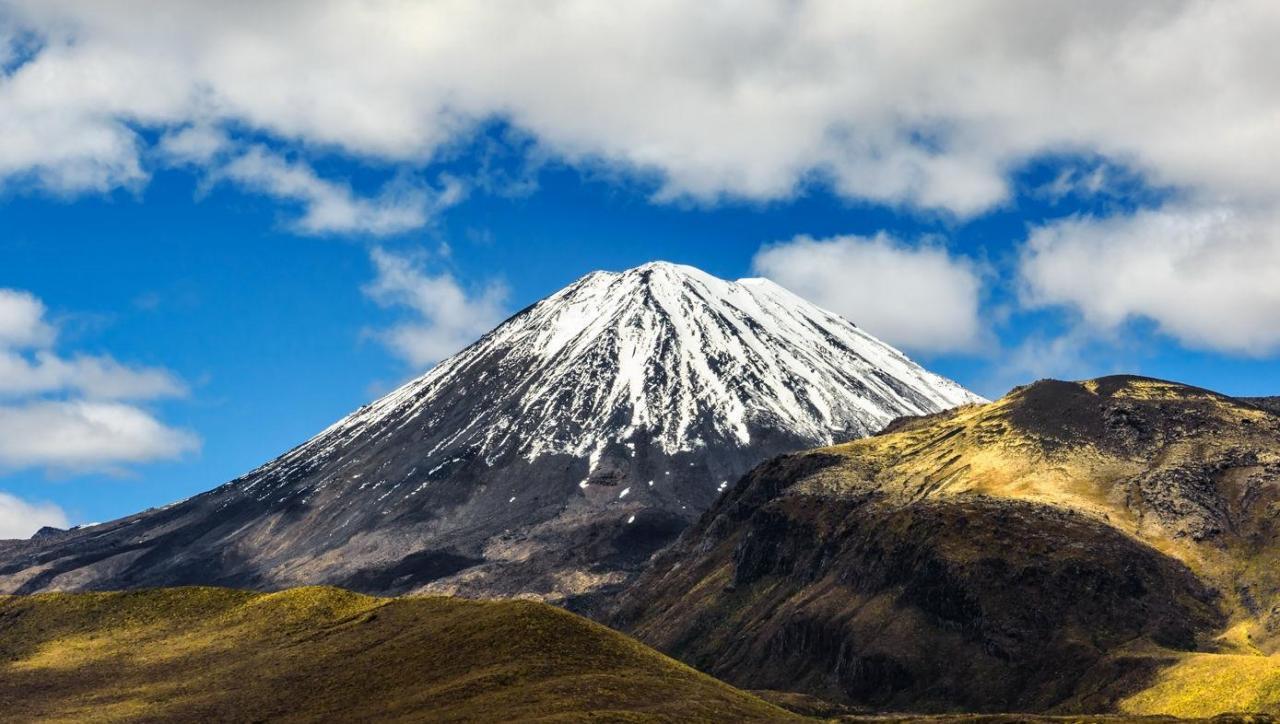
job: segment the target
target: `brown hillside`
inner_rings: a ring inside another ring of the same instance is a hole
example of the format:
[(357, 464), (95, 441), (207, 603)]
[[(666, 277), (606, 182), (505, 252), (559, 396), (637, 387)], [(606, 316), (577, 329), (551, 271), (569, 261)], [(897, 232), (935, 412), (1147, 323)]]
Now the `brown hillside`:
[(1137, 377), (1112, 377), (1078, 383), (1043, 380), (992, 403), (897, 423), (883, 435), (771, 461), (753, 471), (651, 568), (620, 607), (617, 620), (641, 639), (741, 687), (802, 691), (833, 700), (895, 710), (954, 711), (1119, 711), (1203, 716), (1227, 710), (1280, 710), (1280, 668), (1270, 654), (1280, 648), (1280, 416), (1259, 406), (1188, 386)]

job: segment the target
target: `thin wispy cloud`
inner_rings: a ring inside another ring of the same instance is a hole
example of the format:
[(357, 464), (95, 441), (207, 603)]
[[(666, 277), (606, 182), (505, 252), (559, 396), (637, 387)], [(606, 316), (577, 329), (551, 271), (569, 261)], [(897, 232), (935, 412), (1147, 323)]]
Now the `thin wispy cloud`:
[(290, 224), (299, 232), (305, 234), (360, 233), (381, 237), (423, 227), (439, 211), (457, 202), (463, 195), (463, 187), (453, 179), (445, 178), (443, 188), (435, 189), (407, 182), (392, 182), (375, 198), (358, 197), (347, 184), (323, 179), (308, 164), (288, 160), (255, 145), (217, 170), (217, 176), (235, 181), (248, 188), (300, 206), (303, 213)]
[(425, 368), (469, 345), (504, 319), (508, 313), (506, 309), (507, 288), (499, 282), (491, 282), (478, 289), (468, 289), (452, 274), (446, 271), (432, 273), (426, 269), (423, 254), (399, 254), (380, 248), (373, 248), (370, 255), (376, 272), (374, 279), (363, 287), (365, 294), (381, 306), (409, 312), (409, 319), (372, 333), (397, 355), (416, 368)]

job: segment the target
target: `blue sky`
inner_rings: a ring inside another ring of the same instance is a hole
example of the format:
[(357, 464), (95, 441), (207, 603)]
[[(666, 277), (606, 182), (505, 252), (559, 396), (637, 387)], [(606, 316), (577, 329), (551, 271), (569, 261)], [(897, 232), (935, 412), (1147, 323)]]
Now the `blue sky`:
[[(1044, 22), (1011, 3), (988, 17), (919, 17), (907, 11), (849, 12), (829, 3), (762, 3), (726, 16), (640, 2), (627, 19), (601, 17), (587, 4), (549, 3), (539, 17), (459, 5), (389, 6), (295, 7), (292, 25), (244, 6), (212, 19), (196, 3), (148, 23), (124, 24), (137, 13), (98, 14), (89, 6), (0, 1), (0, 290), (0, 433), (0, 534), (25, 534), (33, 524), (102, 521), (209, 489), (283, 452), (516, 311), (594, 269), (621, 269), (659, 258), (691, 264), (724, 278), (765, 274), (903, 348), (926, 365), (989, 397), (1037, 377), (1139, 372), (1238, 394), (1280, 393), (1280, 237), (1275, 233), (1280, 185), (1266, 160), (1278, 150), (1276, 89), (1252, 72), (1273, 13), (1245, 2), (1220, 18), (1207, 6), (1138, 3), (1106, 18), (1046, 4), (1041, 11), (1073, 22)], [(1201, 53), (1185, 53), (1188, 28), (1200, 28)], [(516, 44), (505, 33), (517, 19), (529, 32)], [(382, 43), (388, 27), (423, 28)], [(843, 51), (869, 41), (856, 63)], [(449, 44), (433, 27), (466, 36)], [(964, 34), (990, 44), (976, 54)], [(1146, 56), (1117, 55), (1137, 43)]]

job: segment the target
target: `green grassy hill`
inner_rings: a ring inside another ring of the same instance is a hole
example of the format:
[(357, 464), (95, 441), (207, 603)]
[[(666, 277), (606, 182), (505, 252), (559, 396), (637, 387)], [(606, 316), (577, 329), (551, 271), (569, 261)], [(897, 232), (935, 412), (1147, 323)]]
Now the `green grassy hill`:
[(114, 593), (51, 594), (0, 597), (0, 718), (13, 721), (154, 720), (488, 720), (738, 721), (788, 718), (788, 713), (683, 665), (609, 629), (547, 605), (523, 601), (483, 602), (433, 597), (384, 599), (321, 587), (266, 594), (214, 588), (177, 588)]

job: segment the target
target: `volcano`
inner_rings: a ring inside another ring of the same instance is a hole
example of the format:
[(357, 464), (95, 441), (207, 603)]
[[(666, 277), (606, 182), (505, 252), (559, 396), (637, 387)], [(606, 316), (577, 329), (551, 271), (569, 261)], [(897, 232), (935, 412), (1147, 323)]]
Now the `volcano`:
[(618, 589), (652, 554), (672, 541), (752, 466), (781, 453), (867, 436), (898, 417), (936, 412), (981, 399), (919, 365), (843, 318), (809, 303), (765, 279), (722, 280), (690, 267), (658, 262), (619, 272), (594, 272), (518, 313), (467, 348), (381, 399), (361, 408), (286, 454), (206, 494), (108, 523), (6, 544), (0, 550), (0, 591), (23, 592), (204, 584), (266, 589), (324, 583), (377, 593), (423, 591), (476, 596), (527, 595), (570, 604)]

